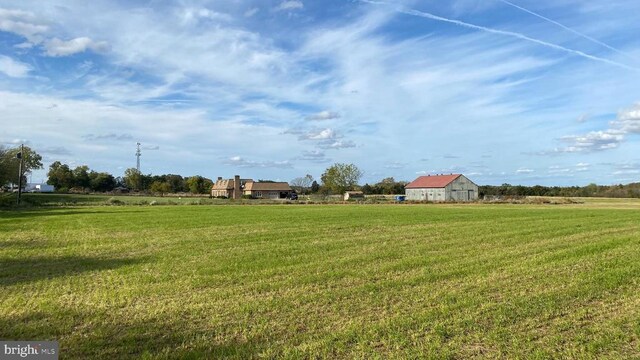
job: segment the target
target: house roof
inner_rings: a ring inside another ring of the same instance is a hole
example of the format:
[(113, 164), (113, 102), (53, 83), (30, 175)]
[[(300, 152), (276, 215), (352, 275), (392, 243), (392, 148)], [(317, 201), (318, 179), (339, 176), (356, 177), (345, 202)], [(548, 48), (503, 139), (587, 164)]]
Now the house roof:
[(217, 180), (214, 185), (213, 183), (212, 190), (226, 190), (233, 189), (234, 186), (233, 179), (225, 179), (223, 180)]
[(245, 186), (244, 191), (290, 191), (292, 190), (288, 183), (284, 182), (247, 182)]
[(450, 175), (435, 175), (421, 176), (416, 179), (412, 182), (408, 184), (405, 188), (443, 188), (455, 180), (462, 175), (460, 174), (452, 174)]
[[(219, 179), (221, 180), (216, 180), (216, 181), (212, 186), (212, 190), (230, 190), (234, 189), (234, 179)], [(251, 179), (240, 179), (240, 184), (244, 184), (254, 181)]]

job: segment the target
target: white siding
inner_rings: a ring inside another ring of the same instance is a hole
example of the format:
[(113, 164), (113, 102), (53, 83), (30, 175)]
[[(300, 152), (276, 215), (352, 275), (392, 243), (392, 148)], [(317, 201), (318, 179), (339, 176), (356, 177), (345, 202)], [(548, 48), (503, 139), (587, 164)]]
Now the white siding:
[(433, 201), (437, 202), (446, 201), (474, 201), (478, 199), (478, 186), (464, 176), (460, 176), (444, 188), (421, 188), (405, 189), (406, 200), (423, 201)]
[(464, 176), (460, 176), (446, 187), (447, 196), (446, 199), (448, 201), (473, 201), (478, 199), (478, 186)]

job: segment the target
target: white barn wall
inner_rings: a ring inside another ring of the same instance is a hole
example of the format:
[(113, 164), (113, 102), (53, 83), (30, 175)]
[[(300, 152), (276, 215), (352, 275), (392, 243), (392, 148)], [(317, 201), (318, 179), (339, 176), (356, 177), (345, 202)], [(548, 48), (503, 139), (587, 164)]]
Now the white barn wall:
[(478, 186), (466, 177), (462, 175), (443, 188), (419, 188), (405, 189), (405, 195), (407, 200), (422, 201), (432, 201), (436, 202), (447, 201), (474, 201), (478, 199)]
[(446, 201), (473, 201), (478, 199), (478, 186), (471, 181), (463, 175), (462, 175), (445, 187), (446, 193)]

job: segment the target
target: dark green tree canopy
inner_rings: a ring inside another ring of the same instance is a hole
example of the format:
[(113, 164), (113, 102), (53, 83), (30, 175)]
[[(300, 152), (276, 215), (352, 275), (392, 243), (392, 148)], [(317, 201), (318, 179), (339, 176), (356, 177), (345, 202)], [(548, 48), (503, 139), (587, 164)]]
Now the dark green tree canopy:
[(350, 164), (336, 163), (325, 170), (321, 177), (322, 182), (324, 186), (329, 192), (339, 194), (345, 191), (354, 189), (358, 184), (358, 182), (363, 175), (363, 173), (355, 164)]
[(24, 145), (23, 149), (19, 146), (12, 148), (0, 148), (0, 185), (3, 185), (9, 182), (17, 183), (20, 160), (18, 154), (22, 157), (23, 162), (22, 173), (19, 175), (24, 178), (28, 174), (34, 170), (43, 168), (42, 157), (29, 147)]

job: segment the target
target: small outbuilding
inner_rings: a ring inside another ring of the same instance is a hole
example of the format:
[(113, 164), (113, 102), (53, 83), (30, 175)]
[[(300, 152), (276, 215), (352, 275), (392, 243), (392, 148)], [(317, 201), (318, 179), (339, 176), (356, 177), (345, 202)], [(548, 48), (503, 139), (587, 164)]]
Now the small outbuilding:
[(345, 201), (349, 200), (364, 199), (364, 193), (361, 191), (348, 191), (346, 192), (345, 193), (343, 198), (344, 200)]
[(405, 187), (406, 200), (429, 201), (434, 201), (438, 202), (449, 201), (473, 201), (478, 199), (478, 186), (462, 174), (452, 174), (448, 175), (429, 175), (419, 177)]

